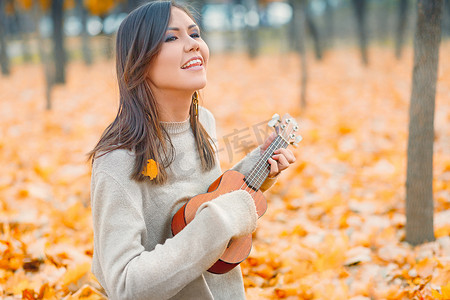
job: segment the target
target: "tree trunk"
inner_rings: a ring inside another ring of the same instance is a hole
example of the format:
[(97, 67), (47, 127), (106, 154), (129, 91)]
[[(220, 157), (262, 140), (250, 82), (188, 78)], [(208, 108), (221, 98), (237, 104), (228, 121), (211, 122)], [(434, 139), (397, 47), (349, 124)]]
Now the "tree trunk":
[(88, 12), (86, 8), (85, 8), (83, 4), (83, 0), (77, 0), (77, 4), (80, 16), (80, 21), (82, 25), (81, 37), (82, 47), (82, 51), (83, 59), (86, 65), (88, 65), (88, 66), (92, 64), (92, 53), (90, 45), (90, 39), (89, 35), (87, 31), (87, 26)]
[(335, 27), (334, 20), (334, 13), (332, 5), (330, 4), (330, 0), (325, 0), (326, 7), (325, 14), (325, 18), (326, 36), (324, 44), (326, 49), (330, 49), (333, 45), (334, 39), (334, 25)]
[(305, 12), (306, 6), (305, 0), (293, 0), (290, 2), (293, 8), (293, 16), (290, 27), (291, 36), (293, 36), (294, 44), (295, 48), (300, 56), (301, 79), (300, 90), (300, 106), (303, 110), (306, 108), (307, 104), (306, 96), (308, 79), (306, 51), (305, 41), (306, 31), (306, 19)]
[(357, 23), (358, 38), (360, 46), (361, 56), (363, 64), (367, 66), (369, 62), (368, 57), (367, 43), (368, 39), (367, 28), (366, 24), (367, 24), (366, 16), (367, 14), (367, 0), (353, 0), (353, 5), (355, 12)]
[(258, 55), (259, 51), (260, 44), (259, 37), (259, 23), (260, 19), (258, 3), (254, 0), (244, 0), (244, 4), (247, 9), (246, 20), (246, 24), (244, 34), (246, 38), (247, 46), (247, 51), (250, 58), (254, 58)]
[(53, 23), (53, 35), (54, 51), (53, 51), (55, 67), (55, 75), (54, 79), (57, 84), (59, 83), (64, 84), (65, 82), (65, 72), (66, 56), (64, 46), (63, 21), (63, 0), (52, 0), (51, 5), (51, 16)]
[[(27, 16), (25, 11), (21, 11), (17, 6), (17, 4), (15, 4), (14, 9), (14, 22), (15, 22), (18, 34), (21, 38), (21, 45), (23, 61), (25, 62), (29, 62), (32, 60), (32, 56), (30, 50), (30, 45), (29, 41), (28, 34), (26, 31), (26, 25), (23, 23)], [(19, 13), (20, 10), (20, 14)]]
[(415, 245), (434, 240), (433, 219), (433, 192), (432, 188), (433, 170), (434, 113), (435, 109), (435, 99), (440, 41), (441, 33), (442, 0), (418, 0), (417, 21), (414, 45), (414, 60), (413, 77), (410, 110), (409, 132), (407, 156), (406, 205), (406, 241), (413, 245)]
[[(35, 33), (37, 37), (38, 41), (38, 49), (39, 55), (43, 68), (44, 76), (46, 80), (45, 83), (46, 90), (45, 91), (46, 105), (46, 109), (49, 110), (52, 108), (52, 101), (51, 97), (52, 93), (52, 89), (54, 84), (54, 77), (55, 69), (54, 71), (55, 64), (51, 63), (51, 59), (49, 53), (49, 51), (46, 46), (47, 44), (41, 36), (37, 24), (35, 27)], [(41, 17), (41, 12), (38, 1), (33, 4), (33, 13), (34, 23), (38, 24)]]
[(298, 5), (295, 0), (289, 0), (289, 3), (292, 9), (293, 13), (292, 17), (287, 27), (287, 30), (288, 44), (291, 51), (299, 51), (299, 29), (297, 25), (298, 21), (298, 8), (297, 10)]
[(446, 0), (444, 3), (444, 10), (445, 10), (443, 14), (446, 14), (446, 17), (444, 17), (444, 21), (446, 18), (446, 24), (445, 31), (448, 36), (450, 36), (450, 0)]
[(6, 20), (4, 12), (5, 1), (4, 0), (0, 0), (0, 60), (1, 70), (3, 75), (9, 75), (10, 73), (10, 67), (9, 60), (7, 52), (6, 31), (6, 26), (5, 22)]
[(401, 0), (399, 1), (398, 10), (398, 22), (397, 26), (396, 43), (396, 49), (395, 53), (397, 60), (401, 58), (404, 41), (405, 32), (407, 21), (408, 4), (408, 0)]
[[(391, 10), (392, 0), (375, 0), (373, 4), (370, 11), (371, 11), (372, 15), (376, 17), (376, 27), (375, 34), (372, 38), (381, 44), (385, 44), (389, 42), (390, 36), (389, 36), (392, 30), (391, 25), (391, 17), (392, 19)], [(366, 1), (366, 8), (368, 4), (369, 6), (370, 1)], [(366, 28), (366, 34), (368, 34), (368, 30)], [(366, 25), (367, 27), (367, 21), (365, 21)], [(364, 18), (367, 20), (367, 17)], [(365, 10), (367, 11), (367, 7)], [(400, 1), (402, 0), (395, 0)]]
[(321, 41), (320, 41), (318, 29), (313, 19), (313, 18), (309, 5), (308, 1), (307, 1), (304, 6), (305, 10), (304, 14), (306, 18), (306, 21), (309, 33), (310, 33), (314, 43), (315, 56), (317, 60), (321, 60), (322, 58), (322, 52)]

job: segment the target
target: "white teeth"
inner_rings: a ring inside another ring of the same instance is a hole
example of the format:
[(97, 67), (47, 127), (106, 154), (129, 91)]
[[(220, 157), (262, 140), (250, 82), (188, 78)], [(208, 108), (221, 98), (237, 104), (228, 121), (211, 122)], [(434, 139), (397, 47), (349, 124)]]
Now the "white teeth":
[(183, 69), (188, 67), (193, 64), (198, 63), (202, 64), (200, 63), (202, 63), (200, 59), (197, 59), (193, 60), (187, 63), (180, 68), (184, 68)]

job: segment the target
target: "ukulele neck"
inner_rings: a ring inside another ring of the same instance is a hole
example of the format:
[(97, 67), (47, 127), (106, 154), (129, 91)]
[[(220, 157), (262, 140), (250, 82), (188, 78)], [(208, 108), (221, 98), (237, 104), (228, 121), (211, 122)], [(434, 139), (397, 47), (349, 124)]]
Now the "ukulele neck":
[(267, 160), (272, 156), (275, 150), (282, 148), (286, 148), (289, 144), (282, 136), (278, 135), (261, 156), (258, 161), (249, 173), (244, 179), (248, 186), (256, 191), (259, 189), (268, 176), (270, 172), (270, 165)]

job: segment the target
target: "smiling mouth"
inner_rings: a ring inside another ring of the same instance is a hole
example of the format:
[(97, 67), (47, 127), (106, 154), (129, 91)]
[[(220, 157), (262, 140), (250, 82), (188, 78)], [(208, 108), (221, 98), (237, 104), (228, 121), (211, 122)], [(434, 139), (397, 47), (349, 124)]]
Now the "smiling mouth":
[(198, 66), (202, 66), (203, 64), (201, 59), (194, 59), (189, 61), (180, 68), (184, 69), (188, 69), (192, 67)]

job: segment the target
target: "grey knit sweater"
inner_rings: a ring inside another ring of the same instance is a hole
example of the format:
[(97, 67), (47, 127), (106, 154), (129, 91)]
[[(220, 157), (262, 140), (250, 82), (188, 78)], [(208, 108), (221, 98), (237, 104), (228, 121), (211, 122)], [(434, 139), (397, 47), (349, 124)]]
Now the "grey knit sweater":
[[(206, 192), (210, 184), (222, 174), (217, 156), (215, 166), (211, 171), (202, 172), (193, 134), (188, 120), (181, 122), (162, 123), (169, 133), (176, 152), (176, 158), (168, 170), (169, 179), (166, 185), (159, 186), (146, 182), (137, 182), (130, 179), (134, 158), (133, 153), (126, 150), (116, 150), (96, 159), (93, 165), (91, 185), (91, 199), (94, 234), (94, 253), (92, 265), (92, 271), (111, 299), (245, 299), (241, 270), (238, 266), (226, 274), (218, 275), (205, 272), (221, 255), (232, 237), (251, 233), (256, 227), (257, 214), (250, 194), (242, 190), (230, 192), (204, 204), (200, 207), (193, 221), (174, 237), (171, 233), (171, 218), (185, 202), (184, 198)], [(259, 146), (232, 168), (246, 175), (249, 172), (260, 156)], [(206, 109), (200, 106), (199, 119), (211, 137), (217, 141), (214, 116)], [(270, 187), (276, 179), (267, 179), (261, 187), (262, 192)]]

